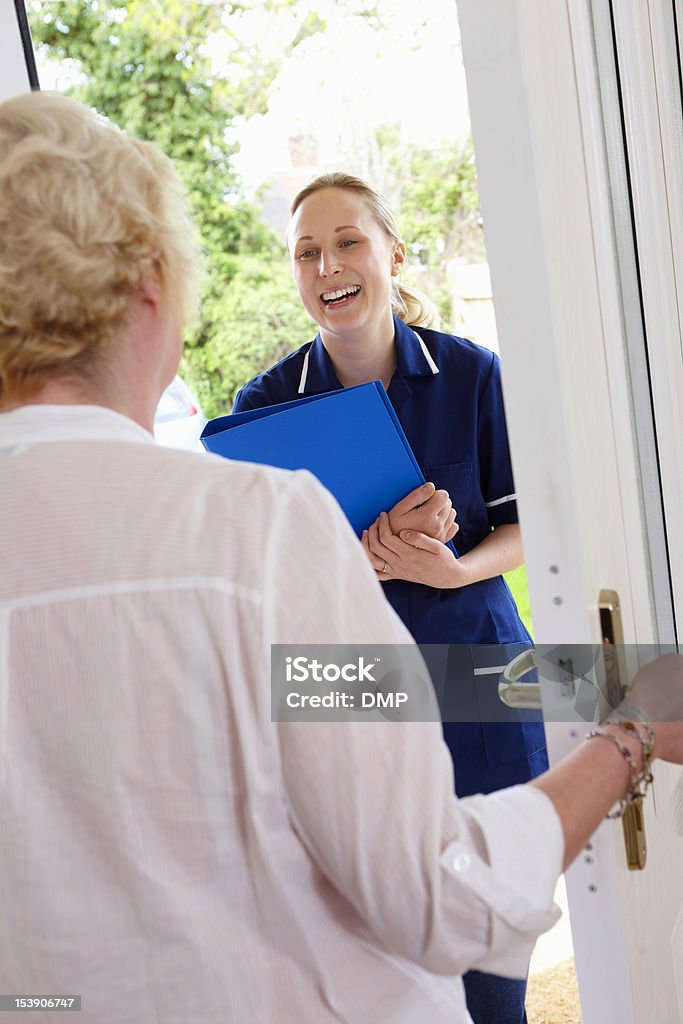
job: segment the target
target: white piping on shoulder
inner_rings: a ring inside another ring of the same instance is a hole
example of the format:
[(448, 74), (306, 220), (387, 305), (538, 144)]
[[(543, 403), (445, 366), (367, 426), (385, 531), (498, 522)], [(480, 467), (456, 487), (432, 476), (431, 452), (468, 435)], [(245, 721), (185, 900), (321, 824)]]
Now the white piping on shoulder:
[(485, 507), (490, 508), (501, 505), (510, 501), (516, 501), (516, 493), (513, 493), (491, 502), (485, 503)]
[[(414, 331), (412, 331), (419, 344), (426, 360), (434, 376), (440, 372), (426, 346), (422, 338)], [(310, 348), (306, 354), (304, 359), (301, 376), (298, 387), (298, 394), (304, 394), (308, 370), (310, 352)]]
[(303, 364), (302, 372), (299, 383), (298, 390), (298, 394), (303, 394), (305, 390), (310, 352), (310, 348), (306, 353)]
[(423, 339), (413, 330), (414, 337), (418, 340), (424, 356), (431, 370), (433, 375), (437, 374), (440, 372), (433, 359)]

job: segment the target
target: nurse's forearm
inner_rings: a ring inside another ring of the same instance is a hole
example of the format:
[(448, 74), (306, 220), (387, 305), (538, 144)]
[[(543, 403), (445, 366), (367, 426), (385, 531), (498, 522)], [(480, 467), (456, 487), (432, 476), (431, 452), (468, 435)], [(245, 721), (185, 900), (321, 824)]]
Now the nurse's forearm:
[[(519, 524), (507, 524), (498, 527), (474, 548), (458, 559), (458, 585), (470, 584), (497, 576), (516, 568), (524, 562), (524, 554)], [(457, 546), (457, 534), (454, 541)]]

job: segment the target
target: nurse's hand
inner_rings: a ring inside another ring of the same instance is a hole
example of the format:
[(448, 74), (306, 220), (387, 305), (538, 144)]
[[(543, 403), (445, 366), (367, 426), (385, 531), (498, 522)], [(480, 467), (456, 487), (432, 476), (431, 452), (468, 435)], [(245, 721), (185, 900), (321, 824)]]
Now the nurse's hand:
[(424, 534), (413, 531), (402, 531), (400, 538), (392, 533), (387, 514), (383, 512), (378, 519), (362, 536), (362, 544), (379, 580), (383, 582), (392, 579), (400, 579), (423, 584), (440, 589), (449, 589), (465, 586), (472, 582), (466, 569), (459, 565), (459, 561), (445, 544)]
[(458, 531), (459, 527), (455, 521), (457, 517), (447, 490), (436, 490), (433, 482), (427, 482), (409, 493), (390, 510), (388, 514), (391, 530), (396, 536), (403, 530), (412, 530), (426, 535), (444, 543), (452, 539)]

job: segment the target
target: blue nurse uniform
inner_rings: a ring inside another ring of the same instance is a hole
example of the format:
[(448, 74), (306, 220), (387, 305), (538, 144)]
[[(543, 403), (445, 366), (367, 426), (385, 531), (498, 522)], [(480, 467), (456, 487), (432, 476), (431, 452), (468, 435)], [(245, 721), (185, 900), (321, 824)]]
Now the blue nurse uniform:
[[(454, 540), (459, 554), (464, 554), (483, 540), (493, 527), (518, 521), (500, 378), (499, 360), (495, 354), (466, 340), (424, 328), (411, 328), (395, 317), (396, 368), (387, 393), (426, 479), (449, 492), (460, 528)], [(449, 700), (473, 680), (472, 646), (490, 644), (509, 645), (509, 661), (530, 640), (505, 581), (499, 576), (463, 588), (442, 590), (402, 580), (388, 580), (384, 585), (386, 596), (419, 645), (450, 645), (447, 655), (427, 657), (444, 712), (444, 735), (454, 761), (457, 791), (460, 796), (491, 791), (533, 778), (547, 767), (543, 727), (536, 713), (518, 713), (513, 721), (500, 722), (500, 714), (480, 705), (490, 699), (498, 705), (495, 676), (490, 677), (488, 696), (485, 683), (472, 687), (462, 700)], [(233, 412), (276, 404), (304, 395), (328, 392), (342, 387), (320, 335), (244, 385), (235, 398)], [(499, 656), (504, 664), (506, 645)]]

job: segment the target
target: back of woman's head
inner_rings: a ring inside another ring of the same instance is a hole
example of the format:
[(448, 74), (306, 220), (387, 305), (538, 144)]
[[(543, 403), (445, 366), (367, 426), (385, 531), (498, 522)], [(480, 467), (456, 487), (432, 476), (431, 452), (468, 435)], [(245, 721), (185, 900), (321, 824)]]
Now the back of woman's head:
[(50, 376), (88, 376), (98, 365), (110, 341), (124, 324), (133, 299), (151, 273), (158, 272), (166, 300), (175, 315), (184, 317), (196, 303), (198, 267), (192, 229), (178, 176), (170, 160), (151, 144), (131, 138), (86, 107), (56, 94), (31, 93), (0, 103), (0, 402), (25, 399)]
[[(365, 201), (377, 223), (383, 231), (390, 242), (396, 243), (402, 240), (395, 217), (385, 197), (369, 183), (355, 176), (342, 172), (329, 172), (317, 177), (297, 193), (292, 203), (291, 210), (292, 217), (301, 204), (311, 195), (326, 188), (338, 188), (355, 193)], [(427, 327), (438, 329), (440, 325), (440, 314), (431, 299), (417, 290), (402, 284), (395, 280), (392, 283), (392, 311), (408, 325)]]

